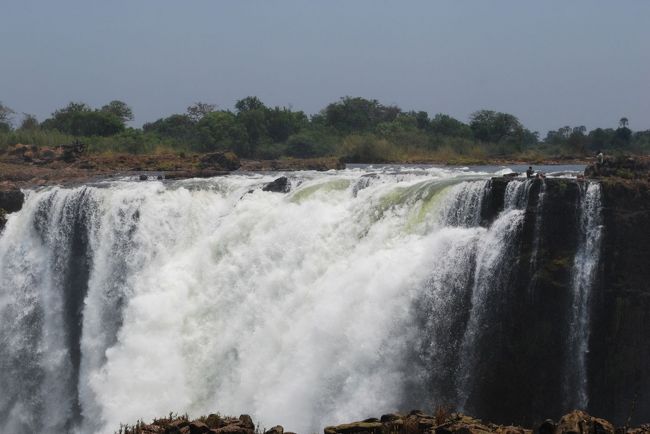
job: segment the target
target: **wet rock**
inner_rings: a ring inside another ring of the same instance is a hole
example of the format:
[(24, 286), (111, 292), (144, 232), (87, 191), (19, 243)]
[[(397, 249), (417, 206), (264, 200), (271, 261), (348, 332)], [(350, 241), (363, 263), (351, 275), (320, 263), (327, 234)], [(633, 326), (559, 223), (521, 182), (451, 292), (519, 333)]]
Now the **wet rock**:
[(389, 414), (385, 414), (381, 416), (380, 421), (383, 423), (391, 422), (397, 420), (401, 419), (401, 416), (397, 414), (391, 414), (393, 413)]
[(207, 178), (211, 177), (224, 176), (229, 174), (229, 172), (223, 170), (205, 169), (200, 170), (180, 171), (166, 172), (164, 178), (170, 180), (177, 179), (200, 178)]
[(240, 168), (241, 164), (236, 154), (232, 152), (216, 152), (203, 155), (199, 160), (202, 168), (212, 168), (220, 170), (233, 171)]
[(556, 425), (554, 421), (550, 419), (547, 419), (539, 425), (535, 431), (535, 434), (553, 434), (555, 433)]
[(142, 181), (146, 181), (148, 180), (148, 176), (143, 174), (142, 173), (139, 177), (139, 180)]
[(266, 185), (262, 190), (265, 191), (273, 192), (286, 193), (290, 191), (291, 186), (287, 177), (283, 176), (283, 177), (278, 178), (271, 182)]
[(16, 189), (12, 190), (0, 191), (0, 208), (5, 210), (8, 213), (17, 212), (22, 208), (24, 200), (24, 195), (22, 191)]

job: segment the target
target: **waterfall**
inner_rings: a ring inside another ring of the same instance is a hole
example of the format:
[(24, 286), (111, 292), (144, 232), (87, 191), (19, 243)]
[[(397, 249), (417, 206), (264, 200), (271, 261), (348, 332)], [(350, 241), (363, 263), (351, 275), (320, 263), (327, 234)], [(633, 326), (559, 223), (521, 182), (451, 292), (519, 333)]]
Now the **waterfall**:
[[(322, 426), (444, 401), (457, 406), (480, 407), (473, 394), (481, 357), (475, 351), (492, 319), (492, 307), (504, 305), (515, 290), (512, 277), (518, 265), (518, 247), (533, 180), (512, 180), (507, 184), (501, 212), (487, 223), (482, 215), (490, 185), (490, 174), (441, 169), (397, 171), (356, 169), (340, 171), (287, 173), (293, 189), (287, 194), (261, 191), (274, 177), (267, 174), (243, 174), (210, 179), (163, 182), (112, 181), (70, 188), (52, 187), (28, 192), (22, 211), (10, 215), (0, 245), (0, 433), (113, 433), (120, 424), (151, 419), (173, 411), (197, 416), (217, 411), (227, 415), (248, 412), (265, 426), (278, 423), (296, 432), (317, 432)], [(582, 201), (585, 240), (575, 259), (574, 274), (576, 337), (571, 347), (581, 350), (588, 337), (588, 317), (583, 324), (594, 257), (599, 240), (598, 185), (589, 185)]]
[(537, 201), (535, 221), (533, 240), (533, 249), (530, 256), (531, 276), (533, 273), (537, 265), (538, 255), (540, 247), (541, 239), (544, 202), (546, 194), (546, 181), (541, 178), (540, 189), (538, 195)]
[(567, 362), (564, 382), (565, 388), (565, 405), (569, 408), (577, 408), (586, 409), (589, 403), (587, 373), (587, 357), (589, 350), (590, 324), (590, 308), (591, 292), (600, 256), (600, 249), (602, 233), (601, 188), (598, 183), (588, 183), (582, 186), (578, 209), (580, 210), (579, 241), (572, 268), (572, 301), (570, 315), (569, 333), (567, 341)]
[(533, 180), (515, 181), (508, 183), (504, 197), (504, 208), (490, 228), (483, 235), (477, 244), (476, 261), (471, 292), (471, 304), (469, 318), (462, 341), (457, 384), (458, 402), (461, 410), (465, 409), (472, 392), (475, 368), (481, 356), (476, 350), (477, 342), (481, 337), (487, 311), (492, 298), (505, 298), (510, 287), (509, 282), (510, 275), (518, 260), (515, 254), (518, 234), (522, 227), (524, 220), (524, 210), (527, 205)]

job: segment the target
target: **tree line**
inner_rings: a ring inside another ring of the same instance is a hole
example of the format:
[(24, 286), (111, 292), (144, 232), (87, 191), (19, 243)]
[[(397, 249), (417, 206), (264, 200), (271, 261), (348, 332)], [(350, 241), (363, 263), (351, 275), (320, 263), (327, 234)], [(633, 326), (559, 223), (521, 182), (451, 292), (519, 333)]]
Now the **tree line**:
[(52, 146), (76, 139), (88, 143), (91, 150), (98, 152), (150, 153), (161, 150), (191, 152), (233, 151), (244, 158), (259, 158), (340, 156), (350, 161), (397, 161), (465, 158), (470, 160), (527, 155), (580, 157), (601, 150), (612, 152), (650, 152), (650, 130), (634, 132), (628, 128), (628, 118), (622, 117), (615, 128), (597, 128), (588, 132), (584, 126), (566, 126), (550, 131), (542, 140), (537, 133), (526, 128), (515, 115), (491, 110), (477, 110), (466, 123), (442, 112), (431, 116), (426, 111), (406, 111), (394, 105), (385, 105), (376, 100), (357, 97), (344, 97), (328, 105), (316, 114), (311, 116), (287, 107), (269, 107), (254, 95), (238, 100), (232, 110), (218, 108), (213, 104), (198, 102), (188, 107), (185, 112), (170, 115), (134, 129), (126, 124), (134, 119), (132, 108), (122, 101), (112, 101), (97, 109), (83, 103), (73, 102), (53, 112), (50, 117), (40, 122), (30, 113), (19, 116), (0, 102), (0, 147), (20, 143)]

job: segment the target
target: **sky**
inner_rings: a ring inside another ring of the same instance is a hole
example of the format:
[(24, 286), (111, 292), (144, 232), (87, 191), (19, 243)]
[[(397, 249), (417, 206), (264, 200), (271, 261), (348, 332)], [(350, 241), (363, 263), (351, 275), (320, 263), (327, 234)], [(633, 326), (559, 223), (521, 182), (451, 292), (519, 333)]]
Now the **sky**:
[(408, 109), (447, 113), (465, 122), (477, 109), (492, 109), (515, 114), (529, 129), (544, 132), (564, 126), (615, 127), (622, 116), (628, 117), (632, 130), (650, 130), (650, 0), (549, 0), (539, 1), (517, 0), (258, 0), (0, 0), (0, 100), (18, 113), (33, 113), (41, 120), (70, 101), (83, 101), (96, 108), (114, 99), (126, 101), (135, 111), (134, 126), (183, 111), (196, 100), (215, 104), (222, 109), (232, 109), (236, 100), (254, 94), (271, 106), (287, 106), (313, 114), (343, 96), (361, 96)]

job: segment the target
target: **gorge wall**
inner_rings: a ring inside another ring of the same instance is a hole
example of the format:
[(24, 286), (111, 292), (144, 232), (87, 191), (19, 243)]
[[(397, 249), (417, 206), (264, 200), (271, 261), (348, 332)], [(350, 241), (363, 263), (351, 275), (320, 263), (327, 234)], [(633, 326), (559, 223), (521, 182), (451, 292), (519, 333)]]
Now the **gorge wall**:
[(444, 405), (500, 423), (531, 425), (578, 407), (621, 424), (646, 422), (649, 417), (650, 303), (650, 193), (645, 182), (605, 180), (599, 182), (562, 178), (526, 180), (450, 171), (380, 173), (355, 170), (325, 174), (289, 173), (286, 194), (262, 190), (274, 177), (256, 175), (173, 182), (117, 182), (27, 192), (21, 211), (13, 207), (0, 238), (0, 391), (0, 432), (109, 432), (120, 423), (175, 411), (201, 415), (216, 407), (228, 412), (251, 411), (258, 419), (279, 422), (298, 432), (319, 430), (325, 425), (387, 412)]

